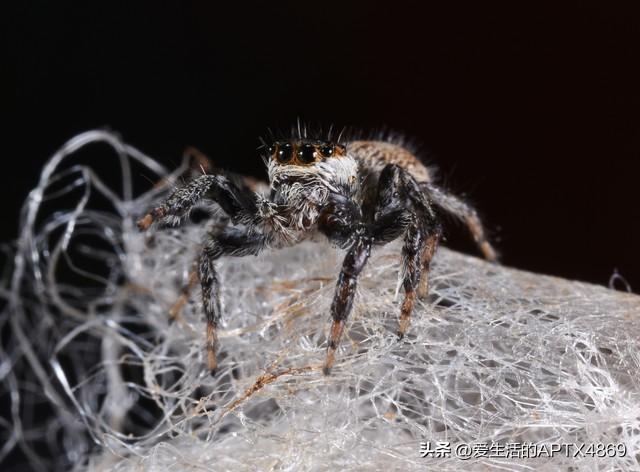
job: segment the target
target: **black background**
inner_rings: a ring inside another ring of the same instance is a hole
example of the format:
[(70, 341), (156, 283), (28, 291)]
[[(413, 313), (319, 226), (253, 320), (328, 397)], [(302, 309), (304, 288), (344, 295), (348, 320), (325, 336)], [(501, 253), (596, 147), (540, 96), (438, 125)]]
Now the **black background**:
[[(118, 132), (130, 143), (172, 167), (178, 164), (184, 146), (195, 145), (225, 168), (263, 177), (263, 168), (255, 150), (267, 128), (288, 128), (298, 117), (310, 123), (349, 125), (365, 129), (386, 126), (405, 133), (425, 145), (448, 187), (467, 196), (481, 210), (507, 265), (605, 284), (616, 267), (636, 292), (640, 291), (638, 185), (640, 165), (638, 60), (640, 56), (637, 14), (619, 2), (502, 2), (389, 2), (228, 2), (224, 7), (218, 2), (18, 2), (4, 11), (5, 58), (2, 114), (5, 118), (0, 185), (3, 203), (1, 240), (16, 238), (19, 205), (37, 181), (40, 168), (57, 147), (77, 132), (105, 125)], [(456, 248), (473, 250), (462, 232), (451, 228), (449, 242)]]

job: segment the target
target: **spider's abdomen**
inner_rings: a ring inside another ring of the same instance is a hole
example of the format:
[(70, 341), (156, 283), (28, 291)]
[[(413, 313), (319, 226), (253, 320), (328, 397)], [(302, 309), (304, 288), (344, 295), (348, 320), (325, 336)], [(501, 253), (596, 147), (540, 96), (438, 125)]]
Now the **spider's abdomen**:
[(348, 144), (347, 149), (348, 154), (357, 160), (360, 168), (365, 174), (374, 173), (378, 173), (388, 164), (396, 164), (404, 169), (418, 182), (431, 182), (431, 175), (428, 169), (412, 152), (401, 146), (387, 142), (381, 141), (353, 141)]

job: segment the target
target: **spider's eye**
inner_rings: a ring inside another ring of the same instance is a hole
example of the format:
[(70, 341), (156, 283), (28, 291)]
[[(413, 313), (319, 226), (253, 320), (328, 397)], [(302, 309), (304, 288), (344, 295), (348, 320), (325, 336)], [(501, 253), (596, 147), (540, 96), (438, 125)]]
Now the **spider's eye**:
[(288, 162), (292, 159), (293, 153), (293, 149), (291, 144), (289, 143), (285, 143), (281, 145), (279, 150), (277, 154), (277, 158), (279, 162), (284, 163)]
[(303, 164), (309, 164), (315, 161), (315, 147), (311, 144), (302, 144), (298, 149), (298, 160)]
[(325, 157), (329, 157), (333, 155), (334, 149), (334, 145), (332, 144), (325, 144), (320, 147), (320, 153)]
[(269, 147), (267, 153), (268, 151), (269, 156), (275, 157), (274, 156), (278, 149), (278, 147), (277, 143), (275, 143), (270, 146)]
[(345, 155), (346, 153), (346, 148), (345, 146), (341, 144), (336, 144), (334, 150), (334, 154), (341, 156)]

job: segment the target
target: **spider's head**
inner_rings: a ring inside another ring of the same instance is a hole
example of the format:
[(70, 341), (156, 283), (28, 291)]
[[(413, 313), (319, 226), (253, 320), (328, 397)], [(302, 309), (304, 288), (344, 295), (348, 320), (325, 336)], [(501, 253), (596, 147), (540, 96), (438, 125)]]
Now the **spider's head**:
[(275, 163), (281, 165), (310, 166), (316, 163), (335, 157), (342, 157), (346, 155), (346, 148), (344, 145), (328, 141), (299, 139), (298, 140), (282, 141), (275, 141), (268, 149), (268, 157)]
[(325, 195), (329, 191), (335, 192), (338, 187), (344, 187), (351, 189), (356, 184), (357, 164), (355, 159), (348, 154), (346, 146), (334, 141), (316, 138), (297, 137), (289, 139), (282, 139), (274, 142), (263, 156), (266, 163), (272, 190), (278, 190), (285, 199), (290, 199), (294, 197), (309, 200), (312, 195)]

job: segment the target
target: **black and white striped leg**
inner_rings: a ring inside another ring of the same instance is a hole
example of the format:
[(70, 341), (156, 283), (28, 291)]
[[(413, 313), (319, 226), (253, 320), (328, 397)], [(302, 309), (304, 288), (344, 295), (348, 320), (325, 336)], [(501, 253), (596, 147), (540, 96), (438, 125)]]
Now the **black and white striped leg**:
[(243, 230), (228, 227), (219, 235), (211, 236), (202, 252), (199, 264), (199, 276), (201, 284), (203, 305), (207, 322), (206, 337), (207, 362), (211, 375), (215, 375), (218, 364), (216, 355), (217, 347), (217, 328), (221, 316), (220, 289), (218, 275), (214, 264), (216, 260), (225, 255), (236, 256), (256, 255), (267, 246), (267, 241), (264, 235), (258, 234), (249, 234)]
[(202, 175), (192, 180), (185, 185), (175, 189), (171, 195), (159, 205), (138, 221), (138, 228), (143, 231), (147, 229), (155, 222), (170, 225), (178, 225), (201, 200), (206, 199), (216, 202), (231, 218), (235, 222), (246, 222), (257, 214), (257, 195), (244, 186), (239, 186), (228, 177), (221, 174), (215, 175)]

